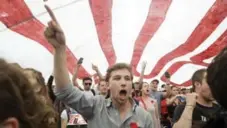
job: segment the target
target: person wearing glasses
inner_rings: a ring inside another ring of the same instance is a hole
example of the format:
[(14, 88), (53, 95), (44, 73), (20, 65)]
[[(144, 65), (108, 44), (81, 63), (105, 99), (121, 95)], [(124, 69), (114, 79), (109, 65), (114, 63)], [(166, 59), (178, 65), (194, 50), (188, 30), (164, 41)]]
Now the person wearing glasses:
[(82, 82), (84, 89), (85, 94), (88, 96), (94, 96), (95, 94), (95, 92), (92, 88), (91, 90), (92, 80), (90, 77), (85, 77), (84, 79), (83, 77), (83, 82)]

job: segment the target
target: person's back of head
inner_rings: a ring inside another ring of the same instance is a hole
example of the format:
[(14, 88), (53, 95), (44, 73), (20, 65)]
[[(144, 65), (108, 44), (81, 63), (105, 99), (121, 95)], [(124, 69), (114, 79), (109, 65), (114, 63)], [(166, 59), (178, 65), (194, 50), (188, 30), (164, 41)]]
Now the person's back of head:
[[(10, 124), (13, 128), (16, 128), (20, 126), (22, 128), (40, 128), (38, 127), (47, 128), (53, 128), (57, 126), (56, 123), (57, 118), (56, 114), (52, 108), (46, 106), (37, 96), (32, 88), (32, 86), (26, 77), (22, 72), (23, 71), (19, 69), (14, 66), (11, 65), (4, 61), (5, 60), (0, 59), (0, 102), (3, 103), (0, 107), (0, 126), (3, 125), (5, 127), (4, 125), (8, 124), (7, 128)], [(54, 123), (50, 123), (49, 121), (50, 117), (56, 121)], [(12, 119), (13, 120), (8, 120), (8, 119)], [(14, 125), (17, 124), (18, 122), (18, 125)]]
[(226, 48), (222, 50), (222, 52), (213, 59), (212, 63), (208, 66), (207, 73), (207, 81), (211, 90), (212, 93), (214, 97), (220, 105), (227, 109), (227, 92), (226, 94), (227, 86), (227, 81), (226, 83), (227, 77), (227, 48)]
[[(15, 128), (23, 127), (24, 128), (32, 128), (34, 127), (27, 117), (25, 109), (23, 106), (23, 100), (21, 96), (19, 91), (16, 86), (15, 86), (13, 81), (8, 74), (0, 71), (0, 103), (1, 101), (0, 110), (0, 126), (2, 126), (4, 128), (10, 127)], [(4, 62), (0, 62), (0, 69), (5, 68), (6, 64), (5, 66)]]
[(212, 93), (212, 94), (214, 98), (223, 108), (218, 111), (215, 116), (205, 127), (206, 128), (227, 128), (227, 92), (226, 94), (227, 86), (227, 82), (226, 84), (227, 76), (227, 47), (226, 47), (216, 56), (208, 67), (207, 72), (207, 81)]

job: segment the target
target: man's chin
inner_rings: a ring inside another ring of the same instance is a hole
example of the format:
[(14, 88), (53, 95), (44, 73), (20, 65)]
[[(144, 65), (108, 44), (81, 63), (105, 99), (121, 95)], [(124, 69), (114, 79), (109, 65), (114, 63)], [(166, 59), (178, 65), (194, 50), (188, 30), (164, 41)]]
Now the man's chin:
[(127, 102), (128, 98), (124, 97), (126, 98), (120, 98), (117, 100), (119, 104), (125, 104)]

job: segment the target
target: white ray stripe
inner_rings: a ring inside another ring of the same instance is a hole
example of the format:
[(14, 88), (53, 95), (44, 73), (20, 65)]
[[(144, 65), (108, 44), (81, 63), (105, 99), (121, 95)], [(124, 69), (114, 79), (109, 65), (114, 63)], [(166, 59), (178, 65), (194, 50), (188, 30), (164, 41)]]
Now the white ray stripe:
[(45, 5), (43, 4), (46, 4), (51, 5), (52, 9), (61, 8), (61, 7), (70, 6), (73, 4), (77, 4), (75, 3), (79, 2), (83, 0), (49, 0), (45, 2), (42, 0), (24, 0), (24, 1), (30, 9), (33, 15), (35, 16), (39, 15), (43, 13), (46, 13), (46, 9), (42, 7)]
[(117, 58), (117, 62), (125, 62), (130, 63), (135, 41), (146, 19), (148, 12), (151, 0), (113, 0), (112, 17), (112, 26), (113, 44)]
[[(192, 52), (188, 54), (187, 54), (184, 56), (177, 58), (176, 58), (168, 63), (163, 69), (158, 76), (159, 77), (161, 77), (168, 68), (173, 64), (179, 61), (191, 61), (189, 60), (192, 56), (196, 55), (206, 49), (216, 41), (222, 34), (227, 28), (227, 19), (226, 17), (223, 21), (211, 35), (197, 48)], [(186, 81), (188, 77), (183, 78), (185, 79), (181, 78)], [(192, 74), (188, 74), (186, 75), (190, 75)], [(192, 70), (190, 69), (189, 69), (187, 70)]]
[(5, 28), (6, 30), (6, 27), (0, 20), (0, 32), (4, 30)]
[(214, 58), (215, 57), (211, 57), (211, 58), (204, 60), (203, 62), (207, 63), (211, 63)]
[(53, 57), (51, 53), (50, 53), (43, 47), (39, 44), (27, 38), (8, 29), (5, 31), (0, 33), (0, 40), (1, 44), (0, 51), (0, 57), (5, 59), (9, 61), (10, 62), (15, 62), (19, 64), (23, 67), (27, 68), (28, 67), (33, 68), (39, 71), (41, 71), (45, 79), (47, 80), (50, 75), (51, 73), (52, 75), (53, 63)]
[(195, 71), (199, 69), (206, 68), (203, 66), (191, 64), (187, 64), (183, 66), (171, 77), (171, 80), (180, 85), (184, 83), (186, 81), (190, 79), (191, 79), (192, 76)]
[[(204, 0), (174, 0), (171, 5), (167, 14), (167, 15), (166, 19), (152, 39), (151, 39), (149, 43), (145, 49), (140, 61), (147, 60), (148, 64), (147, 69), (144, 74), (150, 73), (154, 67), (157, 61), (163, 56), (179, 46), (180, 45), (185, 42), (190, 35), (194, 30), (200, 21), (205, 15), (214, 2), (214, 0), (208, 0), (210, 1)], [(140, 68), (139, 66), (138, 69)]]
[[(54, 11), (55, 14), (65, 33), (67, 40), (67, 44), (68, 46), (72, 51), (77, 58), (83, 57), (84, 59), (83, 65), (86, 70), (90, 73), (94, 73), (91, 67), (91, 63), (93, 63), (99, 66), (102, 73), (105, 73), (106, 69), (108, 66), (108, 64), (103, 53), (99, 43), (93, 18), (91, 12), (90, 7), (87, 0), (82, 2), (79, 2), (70, 6), (65, 7)], [(46, 14), (37, 18), (44, 24), (45, 24), (49, 21), (49, 16)]]

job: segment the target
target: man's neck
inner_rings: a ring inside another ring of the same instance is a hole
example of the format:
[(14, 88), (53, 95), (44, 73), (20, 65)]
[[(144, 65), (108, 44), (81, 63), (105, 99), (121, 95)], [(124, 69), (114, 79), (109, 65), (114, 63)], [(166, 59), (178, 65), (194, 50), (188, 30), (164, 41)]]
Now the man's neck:
[(107, 96), (107, 93), (101, 93), (99, 94), (105, 97)]
[(213, 106), (213, 102), (211, 101), (203, 100), (205, 99), (200, 96), (198, 96), (197, 103), (198, 103), (204, 106), (208, 107), (212, 107)]
[(126, 112), (130, 107), (130, 110), (132, 106), (132, 102), (131, 104), (129, 98), (124, 104), (120, 104), (115, 101), (113, 101), (113, 105), (118, 109), (120, 113)]

